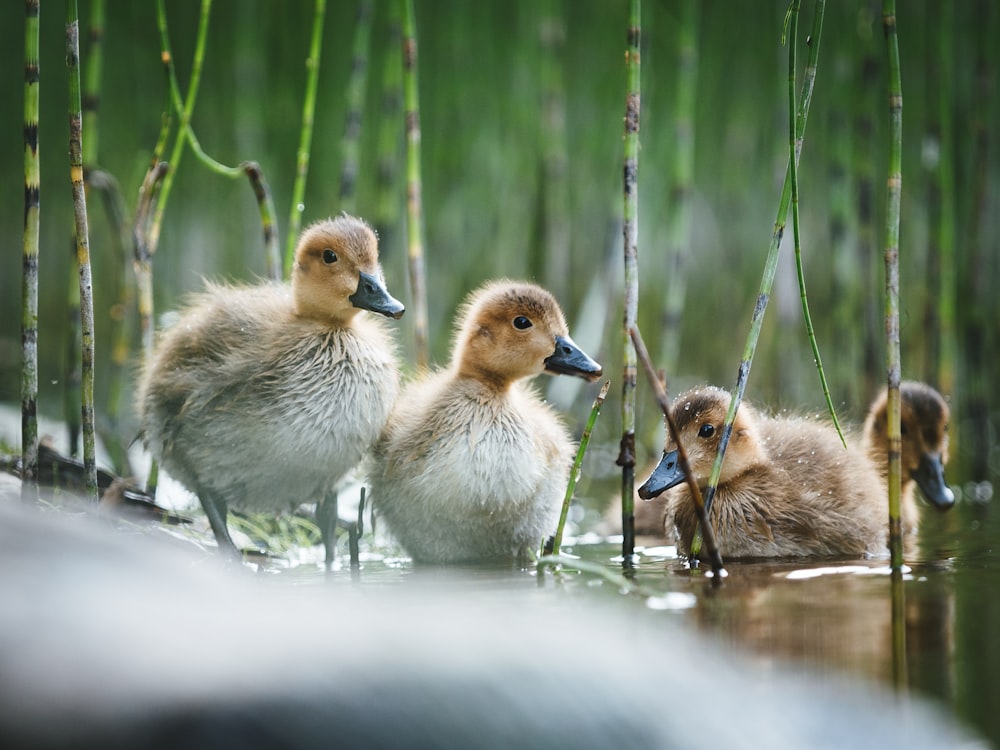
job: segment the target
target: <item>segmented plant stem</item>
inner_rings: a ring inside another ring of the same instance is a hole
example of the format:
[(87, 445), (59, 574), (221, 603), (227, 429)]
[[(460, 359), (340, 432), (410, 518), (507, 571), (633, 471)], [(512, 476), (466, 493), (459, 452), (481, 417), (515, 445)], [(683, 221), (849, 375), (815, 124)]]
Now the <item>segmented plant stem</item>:
[(889, 531), (890, 560), (893, 570), (901, 569), (903, 562), (900, 504), (901, 488), (901, 433), (899, 388), (901, 377), (899, 327), (899, 249), (902, 148), (902, 89), (895, 7), (895, 0), (883, 0), (883, 25), (886, 39), (889, 74), (889, 90), (888, 94), (890, 130), (886, 225), (884, 248), (885, 276), (885, 308), (886, 364), (888, 392), (887, 407)]
[(637, 368), (635, 347), (629, 332), (637, 323), (638, 298), (638, 163), (641, 94), (640, 81), (641, 0), (630, 0), (626, 48), (627, 87), (624, 126), (623, 212), (624, 290), (622, 415), (622, 434), (618, 463), (622, 468), (622, 487), (623, 564), (627, 567), (634, 565), (635, 525), (634, 506), (635, 456), (635, 416)]
[(38, 144), (39, 106), (39, 26), (40, 0), (25, 0), (24, 107), (24, 203), (21, 336), (22, 348), (21, 397), (22, 497), (27, 500), (37, 498), (38, 447), (37, 406), (38, 384), (38, 269), (40, 213), (40, 166)]
[(70, 169), (73, 198), (81, 309), (81, 398), (83, 449), (86, 493), (95, 503), (98, 498), (95, 447), (94, 376), (94, 318), (86, 199), (83, 172), (81, 92), (79, 62), (79, 26), (76, 0), (70, 0), (67, 5), (66, 42), (66, 57), (69, 75)]

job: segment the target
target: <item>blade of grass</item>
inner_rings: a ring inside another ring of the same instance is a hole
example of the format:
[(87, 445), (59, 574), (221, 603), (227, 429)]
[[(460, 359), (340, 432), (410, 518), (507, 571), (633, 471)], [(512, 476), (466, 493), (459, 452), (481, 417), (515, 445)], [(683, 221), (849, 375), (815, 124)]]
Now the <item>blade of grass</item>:
[(607, 380), (602, 386), (593, 404), (592, 409), (581, 438), (569, 478), (559, 519), (555, 533), (550, 541), (544, 546), (543, 554), (559, 555), (561, 548), (563, 533), (584, 456), (588, 447), (592, 431), (610, 386), (610, 380)]

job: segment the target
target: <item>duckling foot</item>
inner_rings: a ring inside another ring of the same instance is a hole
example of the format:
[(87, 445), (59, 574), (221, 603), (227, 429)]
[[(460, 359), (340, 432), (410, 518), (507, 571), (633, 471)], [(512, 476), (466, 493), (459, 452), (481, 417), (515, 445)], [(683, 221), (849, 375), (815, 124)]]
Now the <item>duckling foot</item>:
[(219, 549), (223, 556), (231, 560), (242, 561), (243, 555), (236, 547), (228, 531), (226, 520), (228, 510), (225, 502), (202, 490), (198, 495), (218, 544)]
[(316, 520), (320, 530), (325, 550), (324, 566), (326, 570), (331, 570), (335, 555), (336, 543), (336, 531), (338, 523), (338, 496), (336, 491), (329, 491), (317, 505), (316, 514)]

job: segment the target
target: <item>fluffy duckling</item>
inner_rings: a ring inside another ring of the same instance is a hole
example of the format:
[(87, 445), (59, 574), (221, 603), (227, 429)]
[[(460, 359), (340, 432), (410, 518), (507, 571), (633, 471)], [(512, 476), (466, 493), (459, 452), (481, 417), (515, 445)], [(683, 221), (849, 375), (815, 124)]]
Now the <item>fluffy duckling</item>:
[[(290, 286), (276, 283), (239, 287), (209, 285), (163, 336), (140, 378), (138, 408), (144, 443), (172, 476), (198, 495), (223, 553), (238, 554), (226, 528), (227, 510), (279, 512), (328, 495), (337, 481), (361, 460), (381, 432), (398, 391), (398, 372), (393, 343), (381, 322), (358, 312), (366, 310), (399, 319), (405, 307), (388, 293), (381, 274), (376, 235), (363, 220), (344, 215), (308, 226), (299, 237)], [(332, 537), (325, 532), (328, 559)]]
[[(738, 410), (710, 515), (720, 551), (725, 558), (880, 554), (885, 550), (888, 529), (883, 480), (863, 449), (850, 440), (846, 450), (831, 424), (805, 418), (764, 416), (744, 401)], [(731, 397), (726, 390), (704, 386), (677, 397), (672, 411), (693, 472), (701, 488), (707, 485)], [(639, 490), (640, 496), (648, 499), (677, 486), (667, 497), (668, 519), (672, 517), (681, 548), (688, 551), (699, 524), (684, 475), (678, 464), (676, 446), (669, 442), (660, 463)], [(904, 530), (913, 530), (916, 524), (915, 512), (906, 512), (903, 518)]]
[[(904, 381), (900, 385), (901, 463), (902, 477), (901, 507), (908, 508), (911, 515), (916, 513), (916, 502), (914, 498), (914, 485), (918, 486), (926, 499), (938, 509), (947, 510), (954, 504), (956, 498), (944, 479), (944, 467), (948, 459), (948, 426), (950, 415), (949, 408), (943, 397), (931, 386), (921, 382)], [(885, 480), (888, 474), (887, 393), (884, 389), (873, 403), (865, 421), (863, 442), (865, 449)]]
[(557, 414), (538, 397), (525, 381), (541, 373), (570, 374), (594, 381), (603, 370), (570, 339), (562, 311), (551, 293), (531, 283), (499, 281), (487, 284), (469, 296), (459, 316), (450, 367), (409, 386), (400, 397), (375, 452), (376, 468), (371, 477), (373, 504), (399, 542), (417, 562), (448, 563), (519, 557), (536, 549), (544, 535), (554, 530), (573, 455), (573, 442)]

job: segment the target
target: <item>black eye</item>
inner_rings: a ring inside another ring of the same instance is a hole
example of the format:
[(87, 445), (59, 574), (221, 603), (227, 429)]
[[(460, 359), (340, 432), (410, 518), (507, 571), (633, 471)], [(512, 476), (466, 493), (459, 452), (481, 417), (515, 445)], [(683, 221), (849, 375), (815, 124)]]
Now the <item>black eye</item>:
[(513, 326), (519, 330), (526, 330), (532, 326), (531, 320), (524, 316), (517, 316), (513, 321)]
[(698, 432), (698, 436), (705, 439), (710, 438), (714, 434), (715, 430), (714, 425), (706, 423), (702, 425)]
[(323, 252), (323, 262), (328, 265), (335, 263), (338, 259), (336, 254), (333, 250), (329, 248), (325, 248)]

